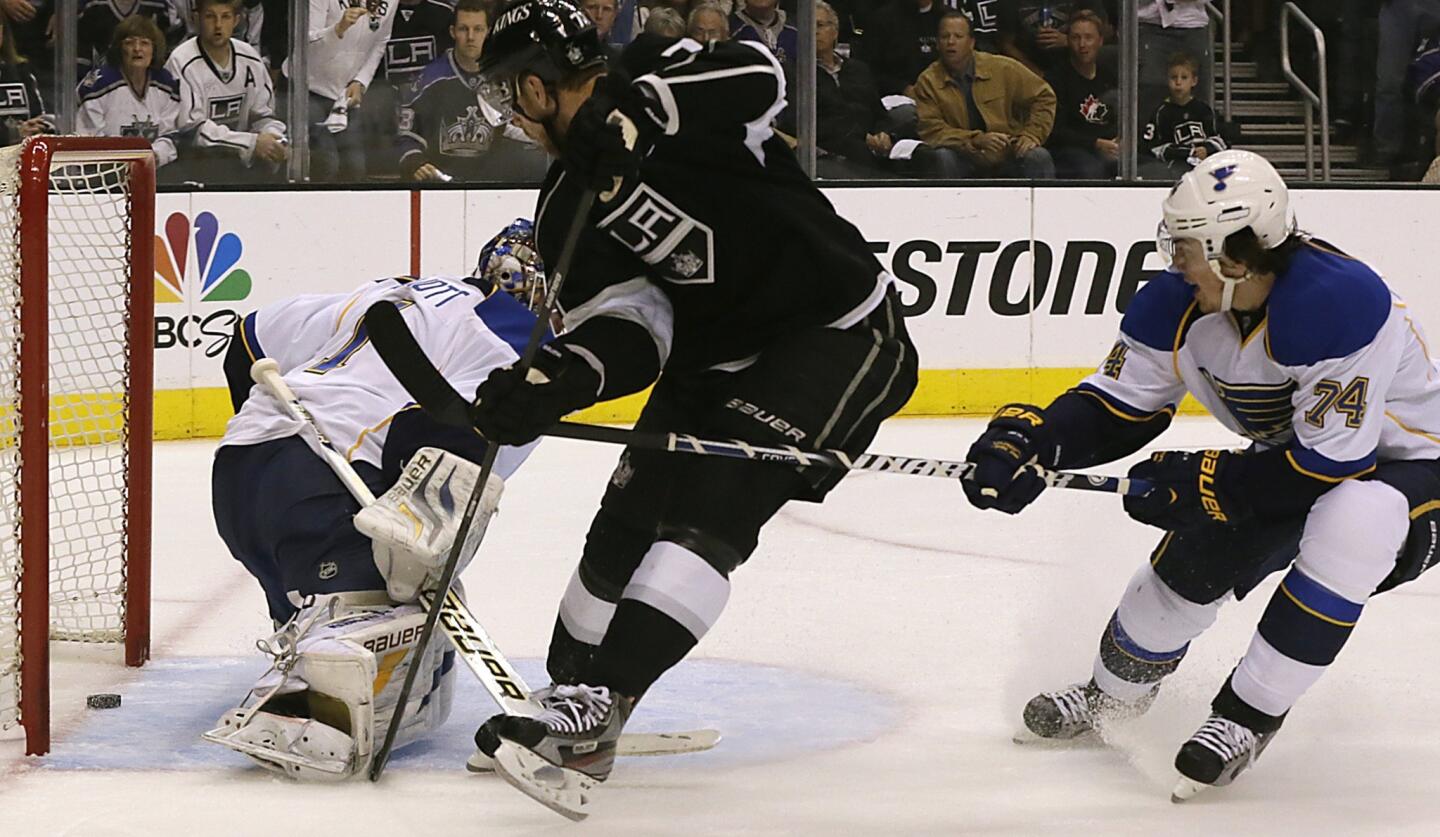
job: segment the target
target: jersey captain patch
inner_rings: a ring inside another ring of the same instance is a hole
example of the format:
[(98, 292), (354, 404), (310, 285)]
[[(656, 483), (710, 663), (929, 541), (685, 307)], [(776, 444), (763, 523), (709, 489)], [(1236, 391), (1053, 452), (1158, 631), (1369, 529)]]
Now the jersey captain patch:
[(645, 183), (641, 183), (624, 203), (600, 223), (601, 228), (634, 252), (647, 263), (659, 269), (666, 280), (678, 284), (714, 283), (714, 236), (711, 227), (691, 217)]
[(1208, 370), (1200, 369), (1203, 375), (1248, 438), (1259, 442), (1274, 443), (1287, 441), (1293, 435), (1292, 418), (1294, 410), (1292, 397), (1297, 385), (1292, 381), (1276, 384), (1234, 384), (1221, 380)]

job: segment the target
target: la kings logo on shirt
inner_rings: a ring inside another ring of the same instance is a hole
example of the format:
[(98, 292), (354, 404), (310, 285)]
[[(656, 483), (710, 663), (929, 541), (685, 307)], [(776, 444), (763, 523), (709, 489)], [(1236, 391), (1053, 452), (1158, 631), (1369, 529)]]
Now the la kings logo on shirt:
[(0, 116), (13, 116), (29, 117), (29, 106), (28, 95), (24, 83), (13, 82), (0, 84)]
[(440, 154), (461, 157), (478, 157), (490, 147), (494, 134), (494, 129), (480, 112), (478, 106), (467, 106), (465, 114), (452, 121), (442, 122), (440, 140)]
[(121, 137), (142, 137), (152, 142), (159, 137), (159, 125), (147, 115), (136, 117), (135, 121), (121, 127), (120, 132)]
[(714, 235), (711, 227), (689, 216), (649, 186), (641, 183), (618, 209), (602, 220), (599, 226), (638, 255), (647, 263), (658, 268), (666, 280), (678, 284), (714, 283)]
[(208, 118), (215, 123), (234, 129), (239, 126), (243, 110), (244, 99), (243, 95), (214, 97), (208, 100)]

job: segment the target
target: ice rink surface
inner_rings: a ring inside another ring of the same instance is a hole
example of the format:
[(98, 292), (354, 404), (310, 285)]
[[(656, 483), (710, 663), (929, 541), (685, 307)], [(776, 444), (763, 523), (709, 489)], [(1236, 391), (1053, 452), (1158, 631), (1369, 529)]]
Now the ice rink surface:
[[(183, 442), (156, 446), (154, 664), (136, 672), (115, 666), (113, 654), (57, 647), (56, 744), (51, 758), (25, 759), (17, 742), (0, 742), (0, 833), (7, 835), (185, 835), (616, 834), (1225, 834), (1440, 834), (1440, 574), (1373, 600), (1336, 665), (1299, 704), (1259, 764), (1232, 786), (1178, 806), (1168, 802), (1174, 751), (1205, 717), (1209, 700), (1245, 647), (1278, 576), (1223, 612), (1216, 627), (1198, 641), (1149, 714), (1115, 731), (1109, 748), (1047, 749), (1012, 744), (1021, 706), (1032, 693), (1087, 677), (1100, 631), (1131, 574), (1148, 555), (1158, 533), (1129, 521), (1115, 496), (1051, 490), (1020, 518), (971, 511), (955, 484), (939, 479), (859, 474), (847, 479), (824, 505), (792, 504), (765, 530), (757, 555), (736, 574), (728, 610), (692, 658), (660, 681), (632, 720), (633, 729), (713, 724), (727, 736), (710, 754), (620, 762), (585, 824), (572, 825), (493, 778), (467, 775), (462, 767), (473, 722), (492, 710), (468, 681), (445, 735), (397, 758), (379, 785), (300, 786), (270, 776), (221, 748), (198, 743), (199, 732), (242, 695), (261, 666), (252, 643), (268, 629), (261, 594), (212, 532), (208, 484), (213, 442)], [(465, 575), (471, 603), (501, 647), (536, 682), (557, 604), (618, 451), (602, 445), (550, 440), (512, 480), (480, 554)], [(962, 458), (982, 421), (913, 419), (889, 422), (873, 450), (901, 455)], [(1168, 448), (1237, 444), (1211, 420), (1183, 419), (1163, 439)], [(106, 712), (83, 709), (86, 692), (122, 692), (126, 705)]]

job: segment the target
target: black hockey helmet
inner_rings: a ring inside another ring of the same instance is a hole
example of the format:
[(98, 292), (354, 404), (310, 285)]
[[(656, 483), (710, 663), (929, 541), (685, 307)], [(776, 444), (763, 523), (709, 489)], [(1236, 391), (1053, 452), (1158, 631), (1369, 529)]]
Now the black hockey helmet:
[(606, 64), (607, 55), (594, 24), (574, 0), (510, 0), (493, 16), (480, 61), (481, 95), (505, 114), (510, 113), (517, 79), (523, 74), (535, 74), (549, 85), (570, 74)]

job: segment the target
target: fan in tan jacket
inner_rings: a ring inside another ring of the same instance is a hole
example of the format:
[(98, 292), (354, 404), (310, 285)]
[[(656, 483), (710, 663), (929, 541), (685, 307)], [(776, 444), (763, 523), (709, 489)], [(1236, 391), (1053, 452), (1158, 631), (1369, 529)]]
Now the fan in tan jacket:
[(1054, 162), (1043, 145), (1054, 124), (1057, 100), (1051, 86), (1015, 59), (976, 51), (969, 20), (959, 12), (948, 12), (940, 19), (938, 45), (940, 58), (923, 71), (909, 91), (917, 106), (921, 140), (942, 150), (941, 176), (952, 177), (993, 176), (1054, 177)]

